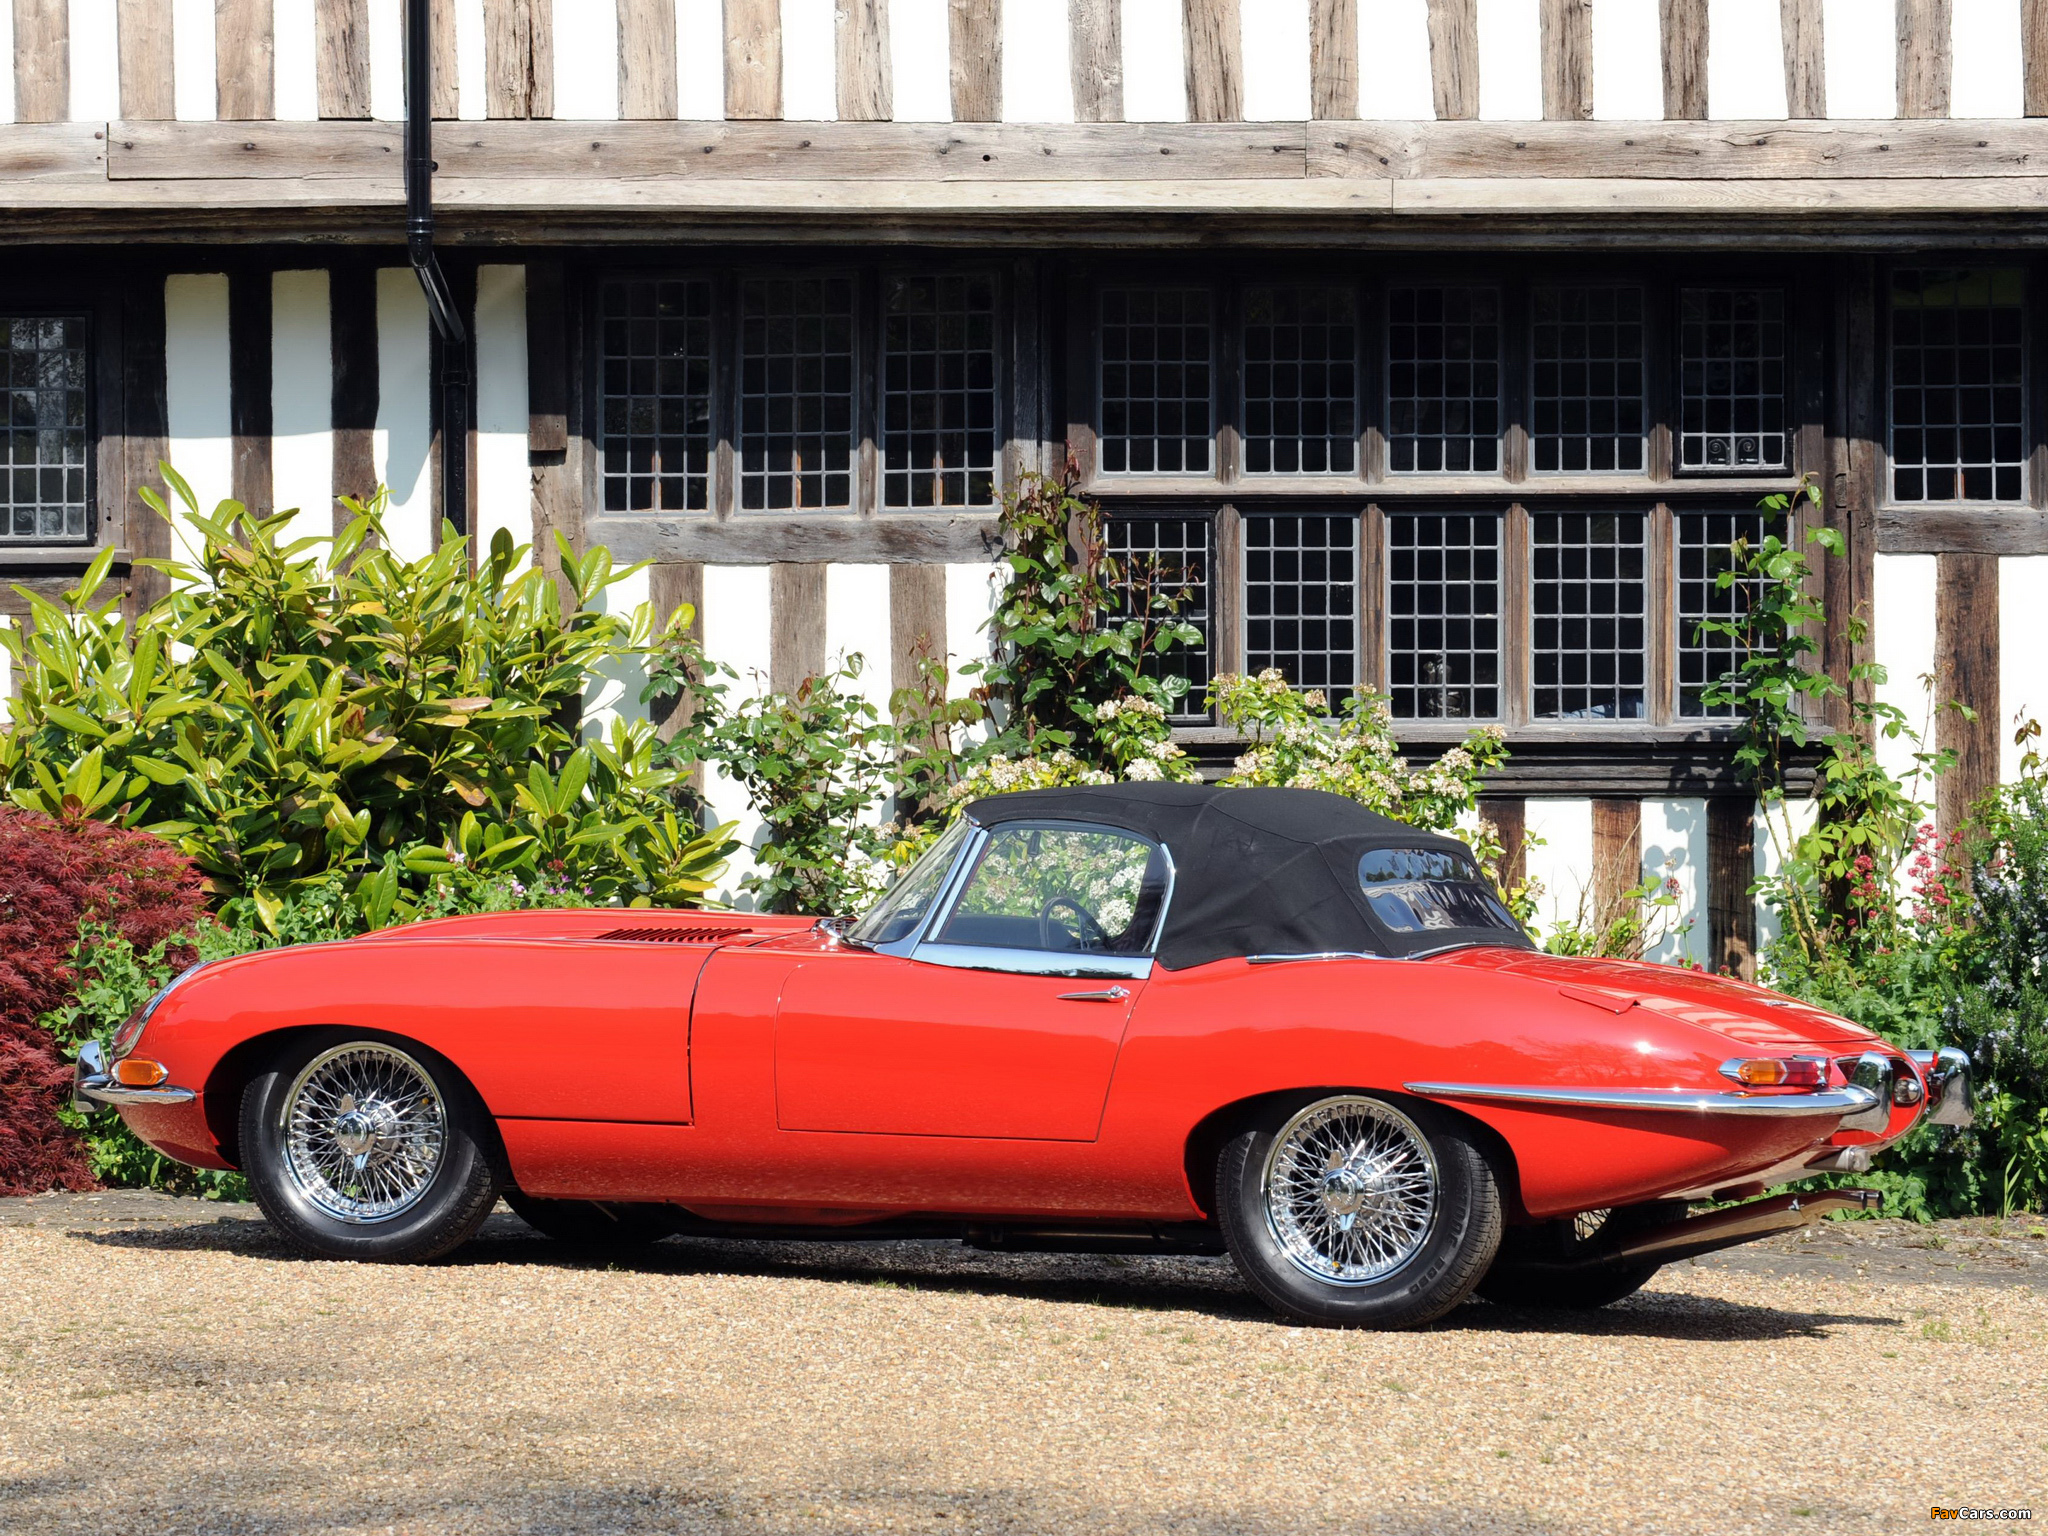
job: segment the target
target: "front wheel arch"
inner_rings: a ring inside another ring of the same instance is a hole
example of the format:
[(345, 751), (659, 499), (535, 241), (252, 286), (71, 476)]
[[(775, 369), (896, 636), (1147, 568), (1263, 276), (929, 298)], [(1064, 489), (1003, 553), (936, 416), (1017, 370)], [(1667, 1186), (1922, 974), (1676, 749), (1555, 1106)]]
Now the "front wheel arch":
[[(208, 1125), (225, 1161), (237, 1169), (243, 1168), (240, 1145), (241, 1104), (246, 1087), (277, 1058), (312, 1037), (330, 1034), (345, 1026), (313, 1023), (275, 1028), (242, 1041), (225, 1053), (208, 1076), (202, 1093)], [(395, 1031), (347, 1028), (350, 1035), (380, 1041), (428, 1059), (451, 1079), (467, 1097), (487, 1140), (486, 1150), (500, 1179), (511, 1182), (509, 1159), (494, 1115), (462, 1068), (442, 1053), (415, 1038)]]

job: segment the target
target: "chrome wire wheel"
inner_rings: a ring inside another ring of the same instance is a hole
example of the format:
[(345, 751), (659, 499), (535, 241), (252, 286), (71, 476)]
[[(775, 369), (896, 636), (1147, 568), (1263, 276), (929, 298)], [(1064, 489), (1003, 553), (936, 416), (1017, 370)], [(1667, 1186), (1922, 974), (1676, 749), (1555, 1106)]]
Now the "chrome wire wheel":
[(391, 1045), (357, 1041), (320, 1053), (303, 1068), (285, 1095), (281, 1118), (286, 1168), (292, 1184), (319, 1212), (345, 1223), (361, 1225), (388, 1221), (415, 1206), (430, 1189), (448, 1144), (448, 1111), (431, 1076), (415, 1059)]
[(1321, 1100), (1289, 1119), (1274, 1139), (1261, 1183), (1269, 1230), (1288, 1261), (1307, 1275), (1326, 1283), (1359, 1286), (1382, 1281), (1412, 1261), (1428, 1240), (1437, 1220), (1440, 1179), (1435, 1156), (1426, 1137), (1413, 1121), (1383, 1101), (1362, 1096)]

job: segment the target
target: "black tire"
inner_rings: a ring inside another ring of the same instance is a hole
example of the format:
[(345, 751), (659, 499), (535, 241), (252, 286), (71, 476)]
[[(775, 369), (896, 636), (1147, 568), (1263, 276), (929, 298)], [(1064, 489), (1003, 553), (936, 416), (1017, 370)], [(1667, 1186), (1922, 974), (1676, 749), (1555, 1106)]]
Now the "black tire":
[(1575, 1270), (1554, 1267), (1595, 1252), (1622, 1234), (1682, 1219), (1688, 1206), (1684, 1201), (1658, 1201), (1510, 1229), (1495, 1263), (1479, 1284), (1478, 1294), (1497, 1305), (1552, 1310), (1595, 1310), (1633, 1295), (1662, 1269), (1662, 1263), (1610, 1264)]
[(679, 1225), (672, 1207), (653, 1204), (618, 1204), (590, 1201), (534, 1198), (508, 1187), (502, 1197), (524, 1222), (545, 1236), (568, 1245), (597, 1249), (624, 1249), (647, 1245), (676, 1234)]
[[(463, 1077), (440, 1057), (410, 1042), (366, 1032), (336, 1030), (299, 1038), (283, 1049), (244, 1089), (239, 1135), (244, 1170), (263, 1214), (292, 1246), (309, 1255), (372, 1262), (422, 1262), (445, 1256), (475, 1233), (496, 1205), (501, 1179), (491, 1154), (495, 1143), (487, 1113)], [(359, 1070), (362, 1096), (324, 1097), (343, 1073)]]
[[(1391, 1330), (1418, 1327), (1435, 1321), (1466, 1300), (1492, 1261), (1503, 1231), (1499, 1187), (1485, 1155), (1463, 1122), (1429, 1104), (1354, 1094), (1329, 1094), (1272, 1113), (1222, 1146), (1217, 1165), (1216, 1206), (1227, 1247), (1246, 1282), (1273, 1310), (1298, 1323)], [(1384, 1159), (1335, 1170), (1318, 1161), (1317, 1137), (1367, 1146), (1346, 1127), (1362, 1128), (1360, 1136), (1388, 1138)], [(1328, 1255), (1350, 1244), (1383, 1244), (1386, 1253), (1350, 1265)], [(1308, 1233), (1321, 1221), (1342, 1221), (1345, 1207), (1352, 1217), (1340, 1236), (1325, 1228), (1321, 1245)], [(1322, 1166), (1313, 1197), (1303, 1196), (1300, 1180), (1312, 1165)], [(1330, 1273), (1314, 1273), (1307, 1264), (1326, 1260)], [(1350, 1186), (1331, 1184), (1341, 1174), (1355, 1180)]]

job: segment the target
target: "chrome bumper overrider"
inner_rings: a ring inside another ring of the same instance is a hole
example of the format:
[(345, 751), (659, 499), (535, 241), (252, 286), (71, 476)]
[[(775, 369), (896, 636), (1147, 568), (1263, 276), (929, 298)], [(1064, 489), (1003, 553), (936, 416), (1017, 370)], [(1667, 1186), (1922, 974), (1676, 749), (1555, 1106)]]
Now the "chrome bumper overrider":
[(98, 1107), (142, 1104), (173, 1105), (189, 1103), (197, 1097), (195, 1090), (165, 1084), (152, 1087), (137, 1087), (120, 1084), (111, 1077), (103, 1048), (98, 1041), (88, 1041), (81, 1048), (75, 1065), (73, 1106), (84, 1113)]
[(1812, 1092), (1768, 1095), (1677, 1090), (1619, 1090), (1422, 1082), (1405, 1083), (1407, 1091), (1430, 1098), (1469, 1098), (1548, 1105), (1589, 1107), (1613, 1110), (1654, 1110), (1711, 1114), (1717, 1113), (1768, 1116), (1826, 1116), (1842, 1119), (1869, 1112), (1884, 1103), (1873, 1089), (1855, 1084)]
[(1921, 1068), (1928, 1085), (1928, 1120), (1933, 1124), (1968, 1127), (1974, 1124), (1975, 1110), (1973, 1074), (1969, 1056), (1957, 1047), (1944, 1047), (1937, 1051), (1916, 1050), (1907, 1052)]

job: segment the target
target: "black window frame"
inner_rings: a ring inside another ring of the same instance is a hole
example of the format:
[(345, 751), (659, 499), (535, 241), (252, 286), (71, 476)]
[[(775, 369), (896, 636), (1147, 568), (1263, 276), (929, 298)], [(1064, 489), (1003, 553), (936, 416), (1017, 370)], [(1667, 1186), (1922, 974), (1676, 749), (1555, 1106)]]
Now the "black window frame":
[[(111, 444), (118, 452), (119, 436), (102, 441), (103, 407), (119, 400), (118, 328), (107, 325), (109, 302), (103, 294), (86, 294), (67, 302), (63, 296), (46, 292), (27, 295), (27, 302), (4, 305), (6, 320), (81, 320), (85, 329), (83, 507), (85, 526), (80, 534), (15, 536), (0, 527), (0, 567), (36, 555), (64, 560), (74, 554), (83, 564), (104, 546), (103, 533), (120, 527), (119, 508), (100, 506), (103, 484), (109, 480), (103, 460)], [(0, 462), (0, 470), (11, 470), (11, 463)]]

